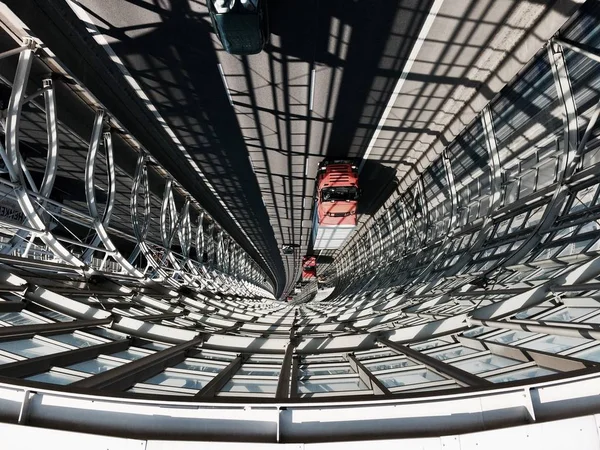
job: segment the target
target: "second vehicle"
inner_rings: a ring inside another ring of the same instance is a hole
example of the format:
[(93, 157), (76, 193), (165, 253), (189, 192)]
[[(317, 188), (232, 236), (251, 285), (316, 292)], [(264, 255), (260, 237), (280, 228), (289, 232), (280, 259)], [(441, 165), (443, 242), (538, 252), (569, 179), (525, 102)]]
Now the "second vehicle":
[(317, 176), (317, 194), (313, 225), (313, 248), (317, 250), (330, 249), (336, 249), (340, 247), (356, 226), (358, 200), (360, 196), (360, 191), (358, 183), (358, 168), (354, 161), (344, 160), (322, 161)]

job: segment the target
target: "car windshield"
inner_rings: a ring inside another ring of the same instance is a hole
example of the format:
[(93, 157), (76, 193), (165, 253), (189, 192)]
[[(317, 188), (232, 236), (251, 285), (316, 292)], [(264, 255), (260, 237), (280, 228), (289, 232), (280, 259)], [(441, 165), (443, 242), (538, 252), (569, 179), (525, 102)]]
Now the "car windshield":
[(227, 51), (231, 53), (251, 53), (260, 51), (262, 47), (262, 40), (258, 15), (252, 14), (226, 13), (228, 14), (217, 14), (215, 17), (216, 24), (220, 31), (220, 36)]
[(358, 200), (358, 189), (355, 187), (336, 187), (334, 188), (326, 188), (322, 190), (322, 201), (335, 201)]

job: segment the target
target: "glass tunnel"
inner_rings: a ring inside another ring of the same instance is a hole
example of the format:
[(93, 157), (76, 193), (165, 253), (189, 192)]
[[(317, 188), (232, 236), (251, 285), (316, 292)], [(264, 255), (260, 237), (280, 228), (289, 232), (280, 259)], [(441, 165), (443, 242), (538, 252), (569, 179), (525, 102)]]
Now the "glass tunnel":
[[(359, 213), (359, 224), (339, 249), (316, 256), (317, 274), (300, 284), (302, 255), (310, 253), (311, 218), (301, 214), (302, 248), (284, 256), (277, 247), (267, 254), (243, 219), (235, 216), (233, 199), (211, 188), (207, 168), (192, 161), (176, 170), (170, 155), (186, 150), (173, 133), (171, 147), (156, 152), (175, 125), (154, 110), (149, 96), (138, 125), (148, 127), (148, 135), (138, 133), (122, 108), (131, 100), (124, 96), (112, 102), (109, 90), (120, 70), (83, 74), (54, 40), (46, 42), (40, 24), (6, 1), (0, 10), (0, 96), (2, 123), (0, 186), (0, 428), (7, 440), (40, 439), (67, 445), (103, 445), (107, 448), (200, 448), (193, 445), (289, 446), (295, 448), (383, 446), (432, 449), (523, 444), (526, 440), (549, 449), (579, 441), (582, 449), (600, 449), (600, 223), (600, 3), (591, 0), (557, 8), (564, 16), (528, 47), (531, 55), (508, 51), (503, 55), (520, 61), (513, 75), (470, 104), (470, 118), (453, 127), (451, 139), (435, 138), (422, 153), (405, 153), (410, 168), (398, 169), (395, 185), (371, 214)], [(97, 44), (91, 24), (85, 37), (67, 37), (76, 46)], [(102, 56), (84, 55), (81, 65), (115, 57), (97, 45)], [(53, 0), (43, 9), (57, 24), (62, 11)], [(63, 2), (75, 18), (86, 2)], [(283, 283), (275, 261), (290, 261)], [(389, 157), (387, 150), (376, 146), (371, 156)], [(207, 186), (204, 196), (191, 174)], [(296, 284), (300, 292), (287, 299)], [(150, 134), (155, 124), (162, 134)]]

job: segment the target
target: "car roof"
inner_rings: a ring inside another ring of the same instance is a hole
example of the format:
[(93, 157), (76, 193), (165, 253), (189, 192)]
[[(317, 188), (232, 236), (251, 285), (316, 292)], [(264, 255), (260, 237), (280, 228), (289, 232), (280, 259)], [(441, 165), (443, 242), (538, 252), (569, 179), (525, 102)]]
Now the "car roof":
[(218, 29), (218, 33), (225, 50), (234, 54), (244, 54), (257, 53), (261, 51), (263, 47), (263, 38), (260, 26), (261, 26), (258, 14), (228, 12), (230, 13), (218, 14), (214, 15), (215, 24)]

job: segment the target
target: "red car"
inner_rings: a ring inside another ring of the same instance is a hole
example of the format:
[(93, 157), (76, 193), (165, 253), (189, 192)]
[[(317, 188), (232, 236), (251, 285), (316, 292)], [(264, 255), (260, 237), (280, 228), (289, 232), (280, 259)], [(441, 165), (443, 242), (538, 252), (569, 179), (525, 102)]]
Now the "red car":
[(316, 257), (312, 256), (304, 256), (302, 263), (302, 279), (305, 280), (309, 279), (316, 278), (317, 274), (316, 273)]
[(319, 225), (356, 225), (356, 212), (358, 200), (360, 193), (358, 186), (358, 168), (350, 161), (333, 161), (331, 162), (323, 162), (320, 166), (317, 178), (317, 212)]

